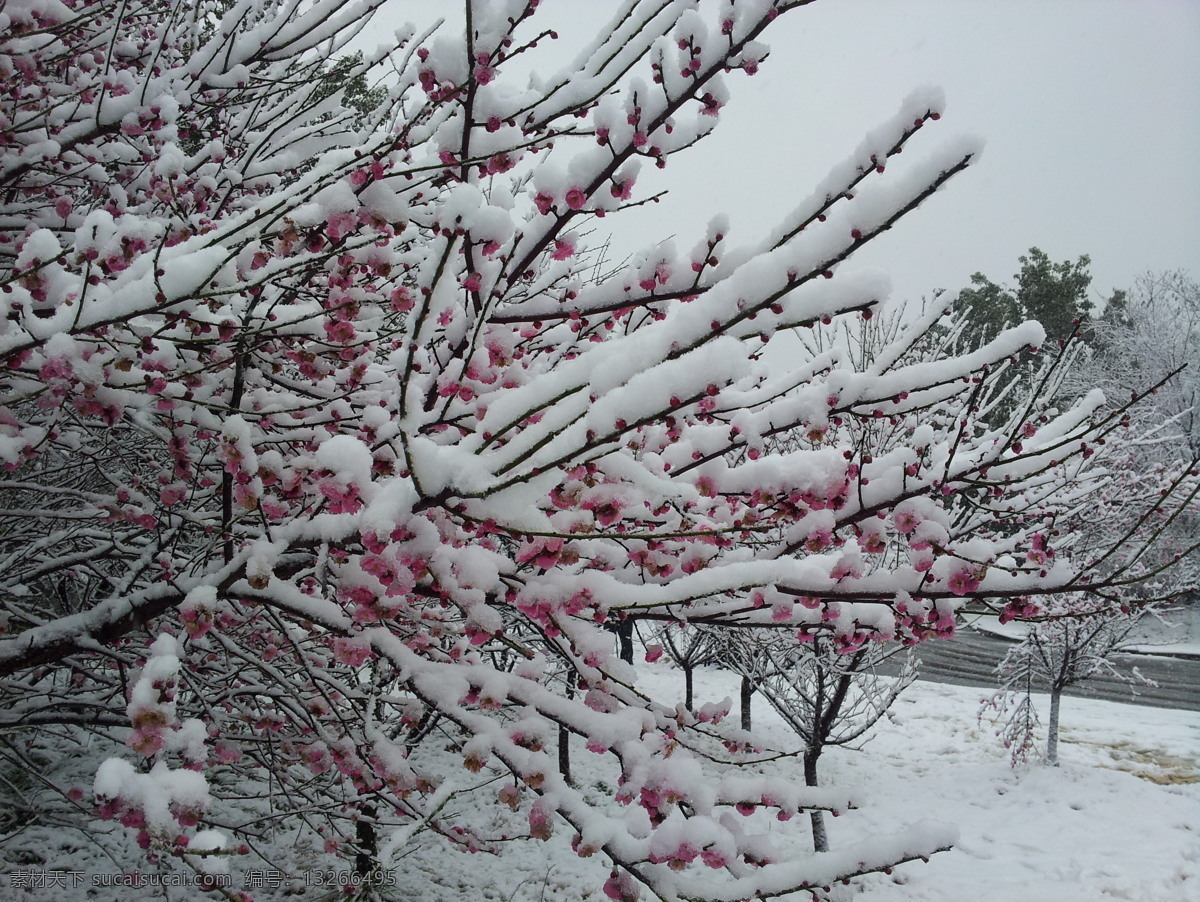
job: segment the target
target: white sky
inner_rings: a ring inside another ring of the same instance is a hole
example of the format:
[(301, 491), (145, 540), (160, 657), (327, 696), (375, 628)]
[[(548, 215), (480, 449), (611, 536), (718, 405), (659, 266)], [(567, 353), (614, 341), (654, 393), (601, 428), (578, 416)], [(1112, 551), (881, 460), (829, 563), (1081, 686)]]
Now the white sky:
[[(938, 137), (965, 131), (982, 135), (988, 143), (978, 163), (846, 265), (879, 264), (893, 276), (896, 297), (918, 296), (938, 287), (957, 287), (978, 270), (1003, 283), (1018, 270), (1017, 256), (1037, 244), (1055, 261), (1091, 255), (1094, 292), (1105, 296), (1147, 270), (1183, 268), (1200, 277), (1200, 5), (1195, 0), (822, 0), (783, 16), (766, 35), (773, 53), (754, 78), (730, 77), (731, 99), (713, 136), (673, 159), (663, 176), (674, 197), (654, 208), (616, 243), (629, 250), (674, 232), (681, 250), (692, 246), (713, 213), (729, 212), (735, 244), (765, 231), (856, 146), (867, 130), (892, 113), (912, 87), (940, 84), (948, 98), (947, 114), (906, 155), (930, 149)], [(548, 67), (560, 65), (603, 25), (616, 0), (542, 0), (547, 19), (560, 33), (559, 45), (547, 54)], [(422, 18), (457, 12), (461, 4), (419, 0), (391, 7), (388, 16)], [(649, 186), (645, 167), (639, 189)]]

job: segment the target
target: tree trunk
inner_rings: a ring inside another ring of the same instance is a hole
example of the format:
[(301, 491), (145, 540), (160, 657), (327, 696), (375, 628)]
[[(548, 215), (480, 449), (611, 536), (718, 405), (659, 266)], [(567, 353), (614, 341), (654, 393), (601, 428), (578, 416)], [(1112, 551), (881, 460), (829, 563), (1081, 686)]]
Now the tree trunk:
[[(570, 731), (564, 726), (560, 724), (558, 728), (558, 764), (560, 775), (569, 785), (573, 785), (570, 756)], [(566, 697), (570, 699), (575, 697), (576, 674), (570, 671), (566, 678)]]
[(570, 735), (569, 731), (561, 724), (558, 728), (558, 765), (560, 774), (566, 783), (573, 785), (571, 772), (570, 753), (570, 747), (569, 743)]
[(374, 821), (377, 811), (374, 805), (365, 804), (360, 807), (360, 817), (356, 824), (356, 840), (355, 871), (356, 877), (360, 878), (360, 886), (372, 885), (378, 874), (378, 847), (377, 834)]
[(694, 667), (688, 665), (684, 665), (685, 687), (685, 707), (689, 712), (693, 711), (694, 697), (693, 688), (694, 690)]
[(1053, 766), (1058, 766), (1059, 715), (1062, 692), (1062, 687), (1056, 684), (1051, 686), (1047, 749), (1047, 756), (1049, 763)]
[(740, 704), (741, 728), (747, 731), (751, 730), (751, 697), (754, 691), (754, 685), (748, 677), (743, 676), (741, 681)]
[[(820, 809), (811, 809), (809, 813), (812, 832), (813, 851), (820, 852), (828, 851), (828, 841), (824, 819), (824, 812)], [(817, 787), (817, 763), (820, 753), (819, 748), (815, 753), (809, 752), (804, 755), (804, 770), (806, 786)]]
[(618, 622), (617, 627), (617, 632), (619, 640), (619, 655), (621, 660), (629, 664), (633, 664), (633, 638), (634, 620), (631, 618), (627, 618)]

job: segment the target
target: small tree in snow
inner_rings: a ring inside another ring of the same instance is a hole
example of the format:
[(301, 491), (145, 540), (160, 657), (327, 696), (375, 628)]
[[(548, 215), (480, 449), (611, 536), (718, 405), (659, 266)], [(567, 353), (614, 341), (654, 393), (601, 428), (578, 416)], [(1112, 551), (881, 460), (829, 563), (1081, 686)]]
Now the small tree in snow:
[[(952, 633), (955, 608), (972, 597), (1025, 613), (1041, 595), (1105, 587), (1083, 562), (1046, 564), (1047, 530), (1102, 482), (1104, 453), (1092, 454), (1113, 416), (1093, 394), (1067, 410), (1044, 410), (1037, 391), (1021, 409), (1038, 420), (988, 425), (977, 405), (1003, 363), (1043, 338), (1030, 322), (965, 355), (915, 361), (908, 354), (954, 299), (950, 294), (860, 360), (831, 348), (789, 369), (765, 364), (762, 348), (778, 332), (874, 315), (888, 294), (887, 280), (842, 265), (975, 160), (977, 142), (951, 139), (905, 168), (943, 107), (938, 92), (914, 93), (765, 238), (739, 245), (719, 217), (684, 250), (660, 241), (608, 277), (591, 279), (587, 238), (648, 197), (637, 181), (643, 167), (664, 167), (718, 124), (731, 85), (757, 72), (772, 21), (809, 1), (628, 3), (566, 70), (531, 81), (508, 70), (542, 41), (534, 0), (469, 1), (460, 35), (398, 31), (395, 45), (355, 62), (343, 52), (379, 4), (269, 0), (140, 3), (10, 1), (0, 22), (0, 452), (2, 730), (21, 729), (63, 761), (85, 748), (105, 757), (90, 789), (101, 816), (125, 825), (143, 848), (199, 869), (223, 840), (268, 842), (277, 823), (296, 824), (360, 865), (387, 864), (422, 830), (470, 852), (569, 830), (577, 853), (602, 857), (610, 897), (737, 898), (810, 890), (946, 848), (951, 832), (923, 829), (812, 859), (775, 846), (759, 814), (848, 807), (849, 794), (774, 777), (757, 754), (725, 749), (721, 724), (641, 693), (633, 668), (615, 657), (607, 625), (631, 619), (837, 632), (847, 649), (893, 638), (911, 643)], [(551, 746), (557, 730), (579, 738), (611, 774), (615, 792), (598, 802), (557, 772)], [(361, 84), (381, 101), (369, 114), (347, 110), (335, 86)], [(891, 428), (896, 440), (878, 454), (853, 439), (867, 425)], [(74, 804), (80, 794), (43, 772), (37, 774)], [(770, 449), (767, 437), (803, 435), (796, 447)]]
[(717, 637), (711, 630), (691, 627), (685, 624), (664, 624), (655, 634), (656, 641), (647, 648), (648, 660), (655, 660), (664, 655), (683, 672), (685, 687), (684, 705), (689, 711), (694, 709), (694, 675), (696, 667), (718, 662), (716, 651)]
[[(762, 696), (804, 743), (802, 757), (805, 785), (818, 786), (818, 762), (828, 747), (853, 747), (862, 742), (907, 686), (917, 677), (919, 662), (911, 649), (904, 652), (900, 646), (874, 642), (848, 650), (835, 637), (820, 631), (804, 633), (800, 642), (768, 631), (748, 631), (729, 647), (726, 662)], [(829, 849), (823, 811), (814, 809), (809, 812), (814, 850), (821, 852)], [(904, 655), (897, 677), (880, 675), (878, 666), (900, 652)]]
[(1008, 651), (997, 667), (1002, 689), (983, 704), (983, 711), (994, 710), (1001, 721), (998, 733), (1011, 754), (1014, 765), (1028, 759), (1036, 750), (1036, 735), (1040, 722), (1032, 701), (1032, 692), (1043, 691), (1050, 693), (1045, 760), (1056, 767), (1059, 762), (1060, 714), (1063, 691), (1102, 673), (1124, 679), (1134, 688), (1137, 683), (1150, 684), (1135, 667), (1127, 671), (1113, 658), (1137, 644), (1139, 626), (1156, 615), (1153, 608), (1143, 607), (1125, 614), (1115, 614), (1102, 608), (1093, 614), (1082, 612), (1079, 599), (1066, 599), (1054, 612), (1061, 616), (1031, 624), (1027, 635)]

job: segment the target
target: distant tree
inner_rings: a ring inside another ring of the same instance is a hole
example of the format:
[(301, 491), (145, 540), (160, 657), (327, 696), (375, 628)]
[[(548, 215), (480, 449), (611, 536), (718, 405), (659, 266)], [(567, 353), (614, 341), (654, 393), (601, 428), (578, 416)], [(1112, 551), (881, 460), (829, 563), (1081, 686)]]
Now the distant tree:
[(1036, 691), (1049, 692), (1049, 702), (1046, 747), (1046, 761), (1053, 766), (1059, 765), (1060, 711), (1064, 691), (1102, 673), (1123, 679), (1132, 686), (1153, 684), (1135, 668), (1126, 669), (1118, 663), (1117, 656), (1129, 650), (1139, 639), (1138, 627), (1158, 612), (1148, 605), (1120, 613), (1094, 602), (1089, 614), (1083, 599), (1066, 597), (1051, 608), (1047, 619), (1031, 624), (1027, 635), (1008, 651), (997, 667), (1001, 689), (984, 702), (981, 714), (991, 709), (1000, 722), (998, 732), (1016, 764), (1028, 759), (1037, 749), (1036, 732), (1040, 722), (1031, 696)]
[[(1124, 464), (1115, 484), (1122, 490), (1103, 493), (1103, 508), (1094, 509), (1079, 537), (1099, 547), (1113, 540), (1112, 524), (1128, 522), (1137, 501), (1163, 473), (1200, 468), (1200, 285), (1185, 272), (1146, 273), (1127, 291), (1117, 292), (1092, 325), (1091, 352), (1066, 373), (1065, 387), (1069, 393), (1100, 389), (1114, 410), (1134, 395), (1154, 389), (1144, 402), (1128, 410), (1123, 419), (1135, 440), (1123, 443)], [(1157, 541), (1151, 555), (1164, 570), (1169, 563), (1171, 573), (1158, 581), (1157, 595), (1177, 599), (1197, 594), (1200, 583), (1200, 502), (1194, 496), (1168, 517), (1156, 518)]]
[(1144, 442), (1157, 459), (1200, 456), (1200, 284), (1187, 274), (1179, 272), (1147, 273), (1136, 280), (1130, 290), (1116, 292), (1092, 326), (1094, 354), (1076, 369), (1069, 384), (1073, 388), (1098, 387), (1105, 391), (1112, 403), (1118, 403), (1169, 375), (1176, 374), (1131, 414), (1138, 422), (1156, 430), (1158, 439)]
[(1000, 286), (979, 271), (971, 276), (972, 287), (960, 293), (964, 324), (962, 336), (967, 347), (980, 347), (1006, 328), (1028, 319), (1039, 321), (1045, 329), (1048, 341), (1065, 342), (1078, 325), (1087, 321), (1094, 307), (1087, 294), (1091, 283), (1090, 258), (1085, 255), (1074, 261), (1053, 262), (1040, 248), (1032, 247), (1028, 253), (1019, 257), (1020, 269), (1014, 276), (1015, 286)]
[(992, 281), (978, 271), (971, 276), (972, 287), (959, 294), (961, 307), (964, 312), (963, 342), (966, 347), (978, 347), (990, 341), (1003, 331), (1025, 319), (1020, 303), (1015, 293)]
[(661, 625), (654, 637), (657, 641), (648, 649), (648, 658), (655, 659), (664, 653), (683, 673), (685, 685), (685, 708), (690, 711), (694, 709), (694, 674), (695, 668), (718, 661), (714, 632), (706, 628), (690, 626), (686, 624), (668, 624)]
[(712, 654), (715, 664), (739, 676), (738, 711), (740, 729), (745, 732), (753, 730), (753, 698), (757, 689), (752, 668), (746, 663), (746, 659), (758, 653), (760, 642), (769, 641), (769, 635), (756, 630), (738, 630), (717, 630), (713, 635)]
[(338, 91), (342, 91), (342, 101), (345, 106), (354, 110), (365, 117), (373, 113), (383, 105), (387, 98), (387, 88), (379, 83), (373, 87), (368, 79), (373, 68), (364, 61), (364, 54), (359, 51), (338, 58), (330, 63), (316, 94), (321, 99), (332, 95)]
[(1080, 324), (1086, 322), (1092, 313), (1093, 305), (1087, 294), (1091, 283), (1090, 258), (1085, 255), (1074, 261), (1052, 262), (1042, 250), (1034, 246), (1026, 256), (1019, 257), (1021, 268), (1017, 275), (1016, 298), (1023, 316), (1039, 321), (1046, 330), (1048, 341), (1065, 341)]
[[(848, 649), (842, 638), (817, 631), (804, 633), (800, 644), (771, 631), (751, 630), (738, 633), (725, 662), (759, 693), (804, 743), (802, 756), (805, 784), (814, 787), (819, 785), (818, 762), (828, 747), (853, 746), (866, 740), (870, 731), (917, 675), (919, 662), (914, 652), (897, 644), (874, 643)], [(821, 853), (829, 848), (823, 810), (809, 811), (814, 850)], [(877, 669), (885, 661), (899, 653), (903, 659), (898, 676), (882, 676)]]
[[(1027, 358), (1016, 360), (996, 385), (999, 389), (1020, 380), (1040, 382), (1043, 387), (1061, 385), (1065, 371), (1085, 349), (1081, 346), (1090, 334), (1087, 325), (1092, 306), (1087, 294), (1091, 279), (1089, 271), (1090, 259), (1086, 254), (1075, 261), (1052, 262), (1040, 248), (1032, 247), (1027, 255), (1019, 256), (1020, 269), (1013, 277), (1015, 284), (1002, 286), (978, 271), (971, 277), (972, 287), (960, 293), (962, 316), (958, 340), (960, 349), (971, 350), (982, 346), (1005, 328), (1029, 320), (1038, 321), (1046, 331), (1045, 345), (1056, 365), (1050, 367)], [(996, 425), (1013, 415), (1018, 406), (1015, 399), (1003, 397), (1006, 391), (994, 391), (986, 419)], [(1048, 402), (1068, 405), (1075, 396), (1067, 392), (1051, 393)]]
[[(1162, 615), (1163, 605), (1187, 599), (1200, 583), (1200, 438), (1195, 427), (1198, 377), (1194, 368), (1200, 361), (1200, 288), (1183, 274), (1143, 276), (1130, 292), (1117, 292), (1101, 316), (1091, 323), (1090, 353), (1080, 357), (1063, 373), (1064, 392), (1102, 391), (1110, 410), (1123, 409), (1129, 398), (1151, 390), (1147, 403), (1126, 409), (1107, 441), (1116, 438), (1121, 451), (1108, 457), (1111, 472), (1106, 485), (1085, 504), (1055, 521), (1043, 536), (1060, 535), (1057, 551), (1040, 540), (1034, 554), (1049, 567), (1058, 553), (1083, 561), (1107, 586), (1092, 591), (1062, 595), (1042, 609), (1023, 640), (1010, 651), (998, 668), (1002, 689), (984, 705), (996, 710), (1002, 724), (999, 732), (1017, 762), (1033, 755), (1038, 719), (1030, 693), (1041, 690), (1050, 694), (1046, 759), (1057, 765), (1062, 692), (1102, 672), (1125, 679), (1133, 686), (1145, 681), (1136, 669), (1124, 668), (1117, 658), (1141, 637), (1142, 625)], [(1144, 497), (1160, 491), (1171, 472), (1182, 501), (1170, 511), (1140, 511)], [(1149, 579), (1129, 580), (1125, 576), (1134, 568)], [(1149, 542), (1137, 538), (1139, 533), (1153, 537)]]

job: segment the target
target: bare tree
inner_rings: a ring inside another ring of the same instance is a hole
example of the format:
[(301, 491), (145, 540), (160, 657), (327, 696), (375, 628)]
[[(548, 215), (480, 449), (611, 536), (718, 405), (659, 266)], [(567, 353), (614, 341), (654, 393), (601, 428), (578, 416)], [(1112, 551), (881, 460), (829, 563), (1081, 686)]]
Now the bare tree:
[[(866, 740), (870, 731), (902, 692), (916, 678), (920, 662), (913, 650), (897, 644), (872, 643), (849, 648), (842, 637), (821, 632), (805, 634), (800, 644), (762, 630), (740, 633), (737, 641), (728, 643), (725, 661), (742, 676), (743, 686), (750, 684), (804, 742), (803, 757), (805, 784), (818, 786), (818, 761), (829, 747), (855, 747)], [(828, 840), (822, 811), (809, 811), (814, 851), (828, 851)], [(897, 677), (882, 676), (878, 666), (898, 654), (902, 659)]]
[(1059, 764), (1060, 713), (1063, 692), (1103, 672), (1123, 680), (1135, 690), (1137, 685), (1154, 685), (1135, 668), (1122, 667), (1116, 657), (1138, 643), (1139, 629), (1147, 620), (1159, 615), (1154, 606), (1131, 608), (1125, 615), (1097, 606), (1092, 613), (1080, 613), (1081, 599), (1064, 599), (1056, 613), (1064, 615), (1034, 623), (1025, 637), (1010, 649), (997, 667), (1002, 688), (982, 705), (981, 715), (989, 709), (995, 711), (1000, 720), (998, 733), (1011, 753), (1014, 765), (1030, 758), (1037, 748), (1035, 734), (1040, 724), (1032, 699), (1034, 691), (1049, 692), (1049, 711), (1047, 727), (1046, 761), (1055, 767)]
[(685, 708), (690, 711), (694, 710), (694, 671), (698, 667), (717, 662), (716, 649), (716, 637), (709, 628), (690, 626), (684, 623), (674, 624), (669, 623), (661, 626), (655, 634), (656, 642), (647, 654), (656, 657), (663, 652), (683, 672), (685, 687)]

